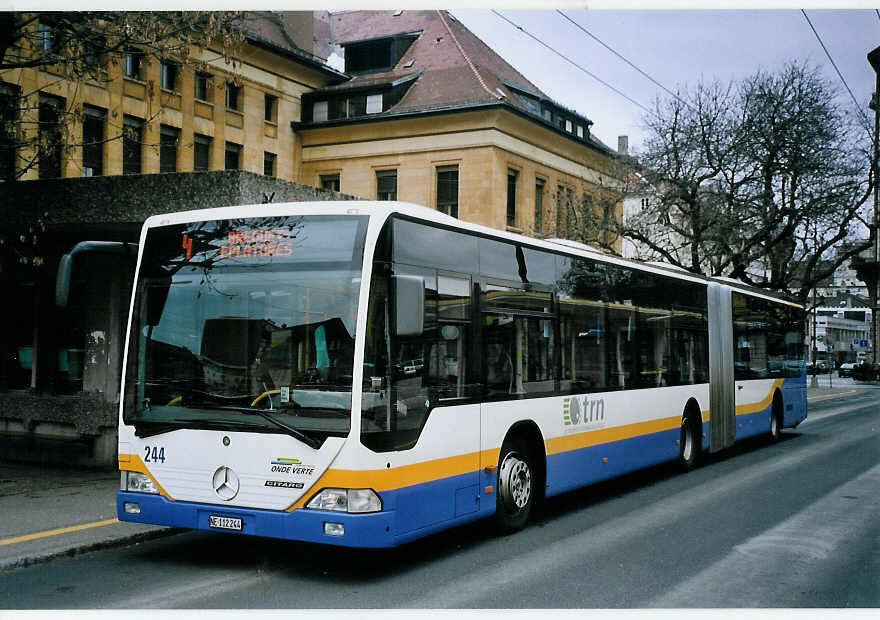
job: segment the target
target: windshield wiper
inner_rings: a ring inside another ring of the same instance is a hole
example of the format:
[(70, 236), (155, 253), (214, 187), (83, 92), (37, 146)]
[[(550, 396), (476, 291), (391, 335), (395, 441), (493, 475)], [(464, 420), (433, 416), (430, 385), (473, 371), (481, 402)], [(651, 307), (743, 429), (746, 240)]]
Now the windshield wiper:
[(270, 415), (262, 409), (224, 405), (211, 405), (211, 409), (235, 411), (246, 414), (255, 414), (283, 429), (296, 438), (302, 441), (314, 449), (319, 449), (323, 442), (307, 435), (294, 427), (287, 424)]
[(232, 425), (254, 427), (249, 422), (223, 420), (183, 419), (179, 419), (167, 420), (139, 420), (134, 422), (135, 430), (135, 435), (141, 438), (145, 438), (162, 434), (183, 428), (212, 429), (223, 430)]

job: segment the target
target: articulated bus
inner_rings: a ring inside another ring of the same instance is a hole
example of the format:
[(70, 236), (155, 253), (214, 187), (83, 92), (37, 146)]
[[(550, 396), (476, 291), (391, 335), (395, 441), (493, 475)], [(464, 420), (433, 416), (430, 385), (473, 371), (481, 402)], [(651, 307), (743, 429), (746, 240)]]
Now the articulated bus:
[(118, 516), (120, 520), (358, 547), (391, 547), (474, 519), (493, 518), (503, 533), (521, 529), (541, 499), (662, 462), (679, 460), (685, 469), (742, 438), (761, 435), (771, 439), (807, 418), (802, 307), (732, 282), (709, 279), (667, 267), (616, 258), (574, 242), (534, 239), (463, 222), (424, 207), (402, 203), (353, 201), (239, 206), (150, 217), (142, 231), (129, 323), (120, 407)]

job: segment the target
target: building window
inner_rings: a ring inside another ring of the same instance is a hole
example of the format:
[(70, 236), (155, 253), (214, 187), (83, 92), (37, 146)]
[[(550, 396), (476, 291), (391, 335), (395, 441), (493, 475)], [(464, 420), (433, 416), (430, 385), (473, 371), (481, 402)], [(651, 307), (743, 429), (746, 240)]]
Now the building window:
[(82, 176), (86, 177), (103, 175), (103, 151), (106, 110), (84, 104), (83, 109), (83, 153)]
[(584, 130), (583, 126), (579, 125), (577, 127), (577, 137), (583, 139), (584, 137)]
[(453, 217), (458, 217), (458, 202), (459, 170), (457, 165), (437, 167), (437, 210)]
[(375, 95), (368, 95), (366, 98), (366, 113), (368, 114), (381, 113), (383, 110), (383, 94), (377, 94)]
[(339, 192), (340, 190), (340, 173), (330, 174), (320, 175), (319, 179), (321, 189), (328, 190)]
[(176, 84), (178, 68), (176, 64), (163, 61), (160, 66), (160, 78), (161, 88), (165, 90), (172, 91), (176, 90)]
[(570, 133), (574, 132), (573, 131), (573, 124), (571, 120), (566, 119), (565, 122), (565, 130)]
[(210, 87), (211, 75), (207, 73), (198, 72), (195, 74), (194, 87), (194, 95), (196, 99), (207, 102), (211, 101)]
[(264, 152), (264, 160), (263, 164), (264, 170), (263, 172), (265, 176), (272, 177), (276, 177), (276, 162), (277, 158), (276, 154), (268, 152)]
[(367, 95), (356, 95), (345, 99), (340, 100), (340, 104), (337, 114), (331, 115), (335, 118), (337, 117), (341, 118), (362, 116), (367, 113)]
[(13, 85), (0, 83), (0, 181), (14, 179), (16, 174), (16, 158), (17, 152), (16, 145), (17, 141), (15, 129), (18, 118), (19, 87)]
[(41, 50), (46, 53), (51, 53), (55, 51), (55, 29), (53, 25), (48, 23), (40, 22), (38, 28), (38, 45)]
[(325, 121), (328, 120), (328, 101), (316, 101), (313, 105), (313, 122)]
[(227, 81), (226, 90), (226, 108), (230, 110), (241, 111), (242, 98), (241, 95), (241, 87), (237, 86), (233, 83)]
[(515, 226), (516, 216), (516, 190), (518, 174), (518, 171), (512, 169), (508, 169), (507, 186), (507, 207), (506, 218), (508, 226)]
[(143, 52), (133, 49), (128, 49), (124, 55), (122, 68), (124, 77), (139, 80), (141, 79), (142, 61)]
[(240, 169), (240, 165), (241, 145), (227, 141), (225, 144), (225, 170), (236, 170)]
[(65, 99), (40, 93), (39, 98), (39, 166), (38, 177), (42, 179), (60, 177), (62, 168), (62, 151), (63, 141), (61, 116), (65, 109)]
[(264, 94), (264, 120), (268, 122), (277, 122), (277, 111), (278, 97), (268, 94)]
[(132, 116), (125, 115), (123, 121), (123, 174), (140, 174), (142, 171), (142, 146), (143, 120)]
[(177, 172), (177, 151), (178, 147), (180, 130), (177, 128), (165, 125), (161, 125), (160, 130), (160, 172)]
[(543, 198), (545, 182), (544, 179), (536, 178), (535, 183), (535, 233), (541, 233), (543, 226)]
[(387, 170), (385, 171), (377, 171), (376, 175), (377, 185), (377, 200), (397, 200), (397, 170)]
[(84, 72), (87, 76), (91, 76), (104, 77), (106, 62), (104, 51), (107, 45), (103, 37), (97, 37), (82, 42), (83, 48), (83, 56), (82, 61)]
[(208, 171), (210, 168), (210, 163), (211, 137), (198, 134), (194, 134), (194, 141), (193, 145), (194, 149), (194, 171)]

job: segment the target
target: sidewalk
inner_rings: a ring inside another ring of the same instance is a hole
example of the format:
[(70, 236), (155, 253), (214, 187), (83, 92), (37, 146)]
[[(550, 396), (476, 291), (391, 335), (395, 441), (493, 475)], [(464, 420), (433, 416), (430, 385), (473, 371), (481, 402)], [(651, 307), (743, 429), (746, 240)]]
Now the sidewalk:
[[(0, 571), (27, 566), (56, 558), (112, 546), (119, 546), (153, 538), (178, 533), (178, 528), (116, 522), (115, 497), (119, 484), (119, 472), (103, 470), (95, 471), (25, 464), (0, 463)], [(808, 388), (807, 396), (810, 403), (842, 397), (860, 391), (849, 385), (829, 388), (827, 377), (822, 377), (817, 388)]]
[(55, 466), (49, 467), (26, 464), (0, 463), (0, 571), (48, 561), (54, 558), (176, 533), (180, 530), (165, 527), (116, 522), (115, 494), (119, 487), (119, 473), (112, 471), (73, 470)]

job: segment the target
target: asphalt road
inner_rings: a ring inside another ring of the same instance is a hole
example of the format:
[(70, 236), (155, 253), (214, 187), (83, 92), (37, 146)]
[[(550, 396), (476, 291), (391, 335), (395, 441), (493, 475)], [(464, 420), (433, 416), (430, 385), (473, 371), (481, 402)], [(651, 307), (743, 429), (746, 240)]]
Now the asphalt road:
[(121, 548), (109, 549), (0, 574), (0, 609), (165, 608), (603, 608), (880, 607), (880, 391), (875, 386), (811, 404), (809, 419), (777, 444), (750, 440), (720, 455), (710, 457), (697, 469), (684, 475), (671, 466), (660, 467), (549, 500), (538, 518), (524, 532), (495, 538), (484, 523), (472, 524), (390, 551), (358, 551), (216, 533), (191, 532)]

